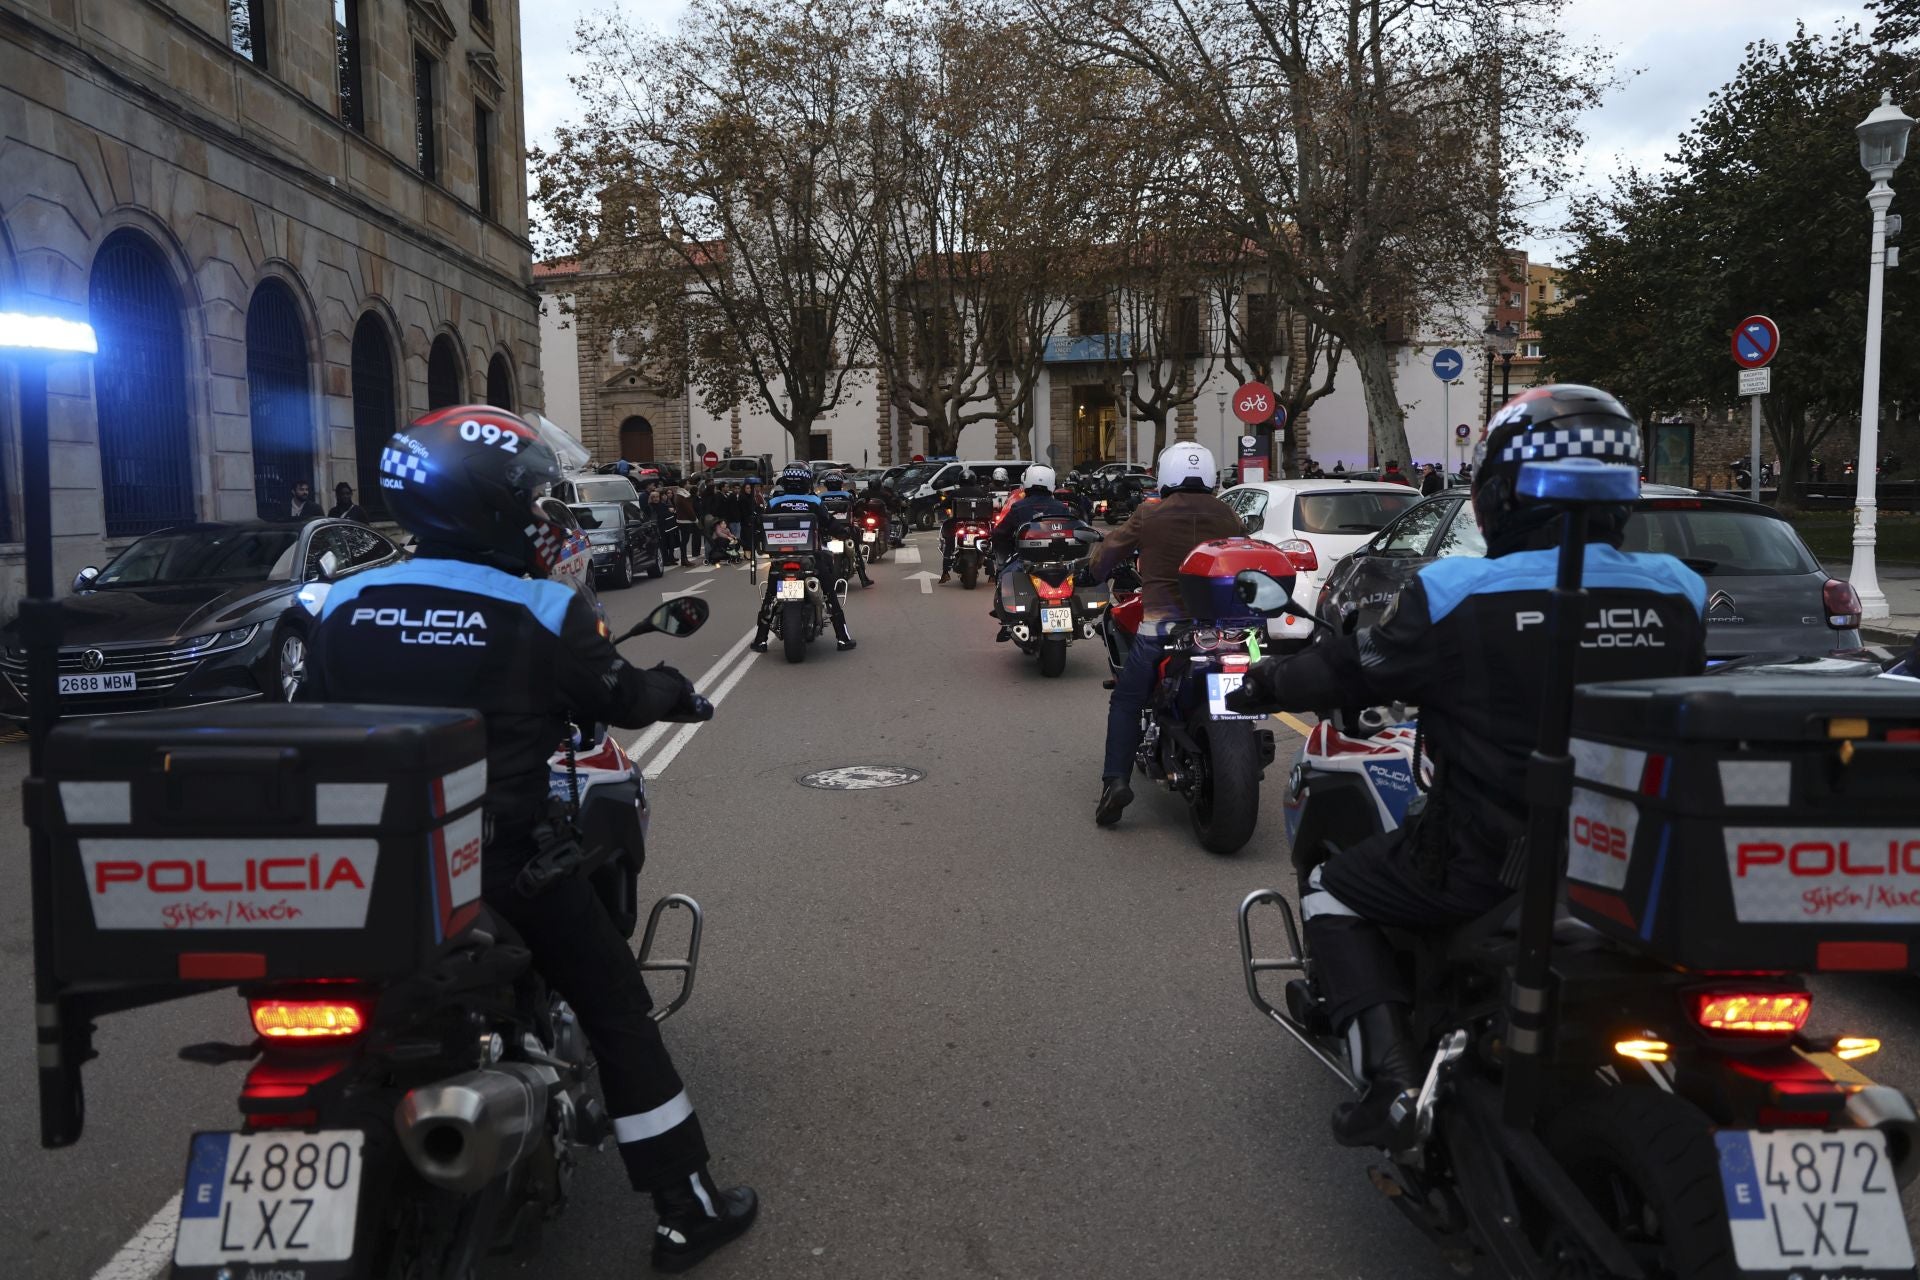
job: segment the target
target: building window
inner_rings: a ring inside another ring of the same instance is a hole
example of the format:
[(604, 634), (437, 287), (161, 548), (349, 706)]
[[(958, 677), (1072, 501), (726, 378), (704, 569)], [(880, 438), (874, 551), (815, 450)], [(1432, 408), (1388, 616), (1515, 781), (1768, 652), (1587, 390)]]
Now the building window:
[(288, 518), (293, 485), (300, 483), (312, 484), (314, 468), (312, 422), (309, 399), (307, 339), (293, 295), (284, 282), (268, 278), (256, 290), (248, 309), (246, 324), (246, 355), (256, 500), (264, 518)]
[(487, 404), (512, 412), (513, 409), (513, 389), (511, 372), (508, 360), (503, 354), (496, 353), (489, 363), (487, 375)]
[(1524, 304), (1524, 297), (1522, 293), (1518, 292), (1514, 292), (1509, 295), (1509, 305), (1513, 308), (1521, 308)]
[(492, 219), (495, 215), (494, 206), (492, 164), (493, 132), (493, 112), (476, 99), (474, 106), (474, 141), (476, 160), (478, 207), (483, 216)]
[(1079, 332), (1081, 336), (1107, 333), (1109, 329), (1106, 300), (1102, 298), (1082, 299), (1078, 304), (1077, 315)]
[(472, 20), (479, 27), (491, 30), (490, 0), (470, 0), (470, 12)]
[(435, 338), (430, 351), (428, 365), (428, 408), (436, 409), (459, 404), (464, 399), (459, 355), (454, 340), (445, 333)]
[(1274, 295), (1265, 293), (1248, 293), (1247, 298), (1247, 319), (1245, 335), (1245, 353), (1249, 359), (1264, 359), (1274, 354), (1276, 345), (1275, 302)]
[(100, 344), (93, 371), (106, 533), (109, 537), (135, 536), (193, 519), (192, 450), (186, 395), (185, 348), (178, 297), (156, 249), (140, 234), (124, 230), (108, 238), (95, 261), (89, 285), (89, 310)]
[(339, 119), (357, 131), (363, 131), (365, 123), (361, 65), (360, 0), (333, 0), (337, 97)]
[(831, 432), (815, 431), (810, 433), (809, 442), (809, 461), (831, 460)]
[(384, 492), (380, 486), (379, 460), (398, 424), (395, 369), (388, 329), (375, 313), (370, 312), (362, 316), (354, 329), (351, 352), (351, 388), (359, 503), (370, 516), (385, 515)]
[(414, 52), (414, 93), (416, 113), (416, 157), (418, 170), (429, 180), (437, 179), (437, 134), (435, 110), (435, 83), (437, 64), (427, 53), (416, 46)]
[(1537, 341), (1524, 344), (1522, 355), (1527, 358), (1539, 358), (1541, 353), (1540, 345)]
[(262, 67), (267, 66), (267, 32), (265, 14), (266, 0), (227, 0), (227, 8), (230, 48), (236, 53)]
[(1182, 358), (1191, 359), (1206, 355), (1201, 319), (1201, 301), (1196, 295), (1179, 297), (1175, 306), (1173, 319), (1172, 348), (1175, 354)]

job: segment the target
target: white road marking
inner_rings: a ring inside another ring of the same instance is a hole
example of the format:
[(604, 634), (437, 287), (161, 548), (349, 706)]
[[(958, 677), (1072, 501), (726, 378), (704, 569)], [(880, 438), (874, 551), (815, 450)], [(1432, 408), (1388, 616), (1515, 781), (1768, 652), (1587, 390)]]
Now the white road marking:
[(904, 545), (895, 550), (895, 560), (901, 564), (912, 564), (921, 563), (922, 559), (921, 551), (918, 547), (910, 545)]
[(930, 570), (923, 570), (915, 574), (903, 575), (909, 580), (919, 581), (922, 594), (931, 594), (935, 582), (939, 575)]
[(176, 1233), (181, 1196), (177, 1191), (119, 1250), (104, 1266), (94, 1273), (92, 1280), (152, 1280), (170, 1266)]
[[(728, 665), (733, 662), (752, 640), (754, 629), (750, 627), (710, 668), (694, 681), (696, 690), (705, 693)], [(629, 757), (636, 760), (675, 725), (671, 722), (659, 722), (649, 727), (628, 745), (627, 750)]]
[[(667, 768), (705, 722), (684, 724), (679, 731), (643, 769), (643, 775), (649, 782), (657, 779)], [(716, 709), (743, 677), (746, 672), (760, 655), (750, 650), (719, 686), (706, 696)]]
[(663, 591), (661, 599), (663, 601), (685, 596), (696, 595), (704, 591), (711, 585), (713, 580), (709, 578), (700, 580), (684, 588)]

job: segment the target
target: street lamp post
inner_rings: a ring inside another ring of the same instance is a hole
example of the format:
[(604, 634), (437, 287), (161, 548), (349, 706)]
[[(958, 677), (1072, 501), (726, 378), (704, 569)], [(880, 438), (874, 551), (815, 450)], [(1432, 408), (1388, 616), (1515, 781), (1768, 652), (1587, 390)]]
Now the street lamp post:
[(1225, 406), (1230, 394), (1226, 389), (1219, 389), (1215, 392), (1217, 408), (1217, 434), (1219, 442), (1219, 452), (1216, 457), (1216, 461), (1223, 469), (1226, 465), (1227, 450), (1224, 423)]
[[(1881, 102), (1857, 128), (1862, 166), (1874, 180), (1867, 197), (1872, 214), (1872, 223), (1859, 451), (1856, 469), (1856, 521), (1853, 538), (1854, 552), (1850, 579), (1861, 600), (1863, 619), (1888, 618), (1889, 604), (1876, 578), (1878, 421), (1887, 213), (1894, 195), (1888, 180), (1904, 160), (1914, 119), (1892, 104), (1890, 91), (1883, 91)], [(1757, 480), (1758, 458), (1750, 462)]]
[[(1490, 322), (1485, 332), (1489, 355), (1488, 384), (1489, 400), (1491, 391), (1491, 357), (1497, 354), (1501, 362), (1501, 403), (1505, 403), (1510, 397), (1510, 369), (1517, 347), (1518, 331), (1513, 321), (1508, 321), (1503, 324)], [(1487, 418), (1491, 421), (1492, 409), (1489, 403)]]
[[(91, 326), (55, 317), (0, 312), (0, 358), (13, 362), (17, 372), (24, 528), (26, 594), (19, 607), (18, 625), (26, 650), (30, 777), (41, 777), (47, 737), (58, 714), (57, 657), (63, 618), (54, 594), (49, 446), (48, 367), (53, 361), (94, 355), (98, 348)], [(28, 806), (30, 866), (41, 1144), (49, 1148), (69, 1145), (79, 1138), (83, 1115), (79, 1072), (86, 1039), (86, 1019), (68, 1026), (52, 977), (52, 852), (37, 804)]]

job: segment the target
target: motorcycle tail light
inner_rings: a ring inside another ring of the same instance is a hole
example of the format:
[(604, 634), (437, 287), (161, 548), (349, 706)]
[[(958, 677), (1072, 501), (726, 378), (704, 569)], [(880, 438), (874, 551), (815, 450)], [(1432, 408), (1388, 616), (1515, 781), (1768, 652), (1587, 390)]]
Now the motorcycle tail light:
[(782, 562), (780, 567), (783, 572), (800, 572), (803, 566), (798, 562), (794, 561)]
[(256, 1032), (269, 1039), (318, 1039), (356, 1036), (367, 1028), (367, 1005), (362, 1001), (331, 999), (269, 999), (248, 1000), (251, 1018)]
[(1695, 1021), (1704, 1029), (1717, 1032), (1743, 1034), (1785, 1034), (1801, 1031), (1810, 1012), (1811, 996), (1804, 992), (1711, 992), (1692, 996)]
[(1057, 586), (1048, 583), (1038, 576), (1029, 575), (1038, 595), (1044, 601), (1055, 601), (1072, 598), (1074, 592), (1074, 579), (1070, 576)]
[(1856, 591), (1848, 581), (1839, 579), (1829, 579), (1823, 584), (1822, 591), (1823, 610), (1826, 614), (1828, 627), (1838, 630), (1850, 630), (1858, 627), (1862, 617), (1862, 604)]
[(1317, 553), (1311, 543), (1301, 539), (1289, 539), (1276, 544), (1276, 549), (1286, 555), (1296, 572), (1314, 572), (1318, 570)]

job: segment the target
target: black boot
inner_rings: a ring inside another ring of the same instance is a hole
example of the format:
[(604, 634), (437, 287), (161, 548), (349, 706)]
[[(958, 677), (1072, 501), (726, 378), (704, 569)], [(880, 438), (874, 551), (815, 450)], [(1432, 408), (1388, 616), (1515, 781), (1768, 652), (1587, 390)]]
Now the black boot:
[(1096, 808), (1096, 823), (1101, 826), (1112, 826), (1119, 821), (1122, 813), (1133, 797), (1127, 778), (1105, 778), (1103, 782), (1103, 790)]
[(1360, 1097), (1339, 1103), (1332, 1116), (1332, 1129), (1337, 1142), (1349, 1147), (1373, 1147), (1401, 1151), (1412, 1138), (1411, 1101), (1398, 1120), (1392, 1113), (1396, 1099), (1421, 1087), (1420, 1070), (1412, 1040), (1408, 1008), (1400, 1003), (1386, 1003), (1365, 1008), (1352, 1022), (1360, 1037), (1361, 1053), (1359, 1069), (1367, 1084)]
[(771, 622), (770, 614), (763, 610), (756, 620), (756, 632), (750, 648), (757, 652), (767, 652), (768, 646), (768, 638)]
[(656, 1271), (674, 1273), (690, 1269), (720, 1247), (741, 1235), (754, 1223), (758, 1208), (757, 1196), (751, 1188), (743, 1186), (721, 1191), (704, 1169), (678, 1185), (653, 1192), (654, 1205), (659, 1216), (652, 1252), (652, 1266)]

